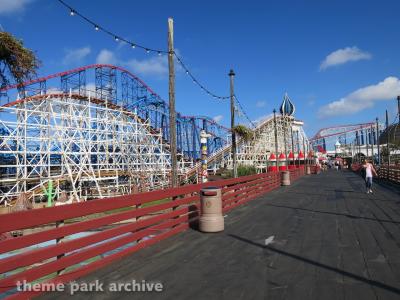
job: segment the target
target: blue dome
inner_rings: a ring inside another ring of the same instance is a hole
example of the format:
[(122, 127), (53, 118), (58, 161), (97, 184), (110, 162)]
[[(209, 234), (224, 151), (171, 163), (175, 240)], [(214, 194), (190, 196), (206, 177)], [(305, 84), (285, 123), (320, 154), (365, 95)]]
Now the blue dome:
[(295, 106), (294, 106), (286, 92), (283, 99), (283, 101), (280, 108), (280, 112), (282, 115), (291, 116), (293, 115), (295, 111)]

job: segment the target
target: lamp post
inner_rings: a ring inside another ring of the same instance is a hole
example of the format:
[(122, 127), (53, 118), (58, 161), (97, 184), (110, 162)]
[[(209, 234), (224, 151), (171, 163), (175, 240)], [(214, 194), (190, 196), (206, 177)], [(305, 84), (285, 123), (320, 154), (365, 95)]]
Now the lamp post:
[(367, 159), (369, 156), (369, 148), (368, 141), (369, 143), (368, 138), (368, 130), (366, 127), (365, 132), (365, 140)]
[(362, 131), (360, 131), (360, 133), (358, 135), (358, 151), (359, 161), (361, 164), (361, 143), (363, 139), (362, 138)]
[(378, 165), (382, 164), (381, 163), (380, 149), (379, 132), (379, 126), (378, 122), (379, 120), (377, 116), (376, 121), (376, 135), (377, 149), (378, 161)]
[(371, 145), (371, 156), (373, 162), (374, 160), (374, 141), (373, 126), (371, 122), (370, 129), (370, 133), (369, 137)]

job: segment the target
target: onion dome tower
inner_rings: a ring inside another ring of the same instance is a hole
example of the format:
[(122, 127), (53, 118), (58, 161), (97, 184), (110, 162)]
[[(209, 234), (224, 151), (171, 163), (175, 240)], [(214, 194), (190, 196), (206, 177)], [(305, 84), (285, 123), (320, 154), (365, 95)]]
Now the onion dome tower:
[(295, 112), (295, 107), (293, 103), (291, 101), (287, 93), (285, 93), (282, 104), (281, 103), (280, 109), (280, 113), (284, 116), (293, 116)]

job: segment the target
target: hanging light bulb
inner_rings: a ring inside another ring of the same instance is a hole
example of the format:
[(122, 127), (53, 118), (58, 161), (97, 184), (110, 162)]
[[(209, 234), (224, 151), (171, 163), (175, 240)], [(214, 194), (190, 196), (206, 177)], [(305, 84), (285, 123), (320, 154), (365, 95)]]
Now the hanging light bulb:
[(132, 49), (135, 49), (136, 45), (132, 43), (131, 45)]
[(99, 29), (98, 25), (95, 25), (95, 30), (98, 31)]
[(147, 48), (145, 49), (147, 54), (148, 53), (151, 51)]
[(75, 11), (71, 9), (70, 14), (70, 16), (74, 16), (75, 15)]
[(161, 56), (161, 52), (159, 51), (158, 50), (158, 55)]
[(186, 69), (186, 74), (190, 74), (189, 73)]
[(115, 41), (117, 41), (118, 43), (119, 39), (116, 35), (115, 37)]

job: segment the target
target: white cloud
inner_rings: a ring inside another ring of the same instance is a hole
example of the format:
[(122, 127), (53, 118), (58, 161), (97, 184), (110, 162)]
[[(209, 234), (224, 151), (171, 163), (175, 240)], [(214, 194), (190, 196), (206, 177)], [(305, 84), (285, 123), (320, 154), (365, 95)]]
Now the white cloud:
[[(99, 64), (104, 64), (119, 65), (123, 67), (127, 68), (137, 75), (148, 76), (153, 76), (161, 78), (166, 78), (168, 74), (168, 59), (166, 55), (160, 55), (149, 54), (149, 57), (144, 59), (133, 59), (126, 61), (121, 59), (112, 51), (103, 48), (97, 56), (96, 61)], [(175, 64), (175, 69), (176, 73), (183, 71), (179, 64)]]
[(354, 46), (352, 47), (348, 47), (341, 49), (339, 49), (329, 54), (321, 64), (320, 66), (320, 70), (324, 70), (332, 66), (344, 64), (351, 61), (366, 60), (372, 59), (372, 55), (370, 53), (363, 51), (358, 48)]
[(67, 50), (63, 60), (63, 64), (79, 63), (86, 57), (91, 53), (91, 48), (88, 46), (80, 48)]
[(256, 104), (257, 109), (258, 108), (262, 108), (266, 106), (266, 101), (264, 101), (260, 100), (262, 101), (257, 101)]
[(31, 0), (0, 0), (0, 14), (5, 14), (16, 13), (24, 10), (25, 6), (29, 3), (33, 1)]
[(134, 73), (142, 75), (148, 75), (162, 77), (168, 75), (168, 64), (167, 55), (161, 56), (153, 56), (147, 59), (140, 60), (136, 59), (129, 60), (126, 65), (131, 68)]
[(375, 102), (395, 99), (400, 93), (400, 80), (396, 77), (388, 77), (377, 84), (364, 87), (359, 89), (336, 101), (330, 103), (320, 108), (320, 117), (326, 117), (345, 114), (353, 114), (374, 106)]
[(113, 65), (118, 64), (118, 60), (114, 53), (114, 52), (111, 51), (106, 49), (102, 49), (98, 55), (96, 59), (96, 63), (101, 64), (109, 64)]
[(218, 122), (222, 121), (223, 117), (223, 115), (218, 115), (214, 117), (213, 116), (213, 120), (218, 123)]

